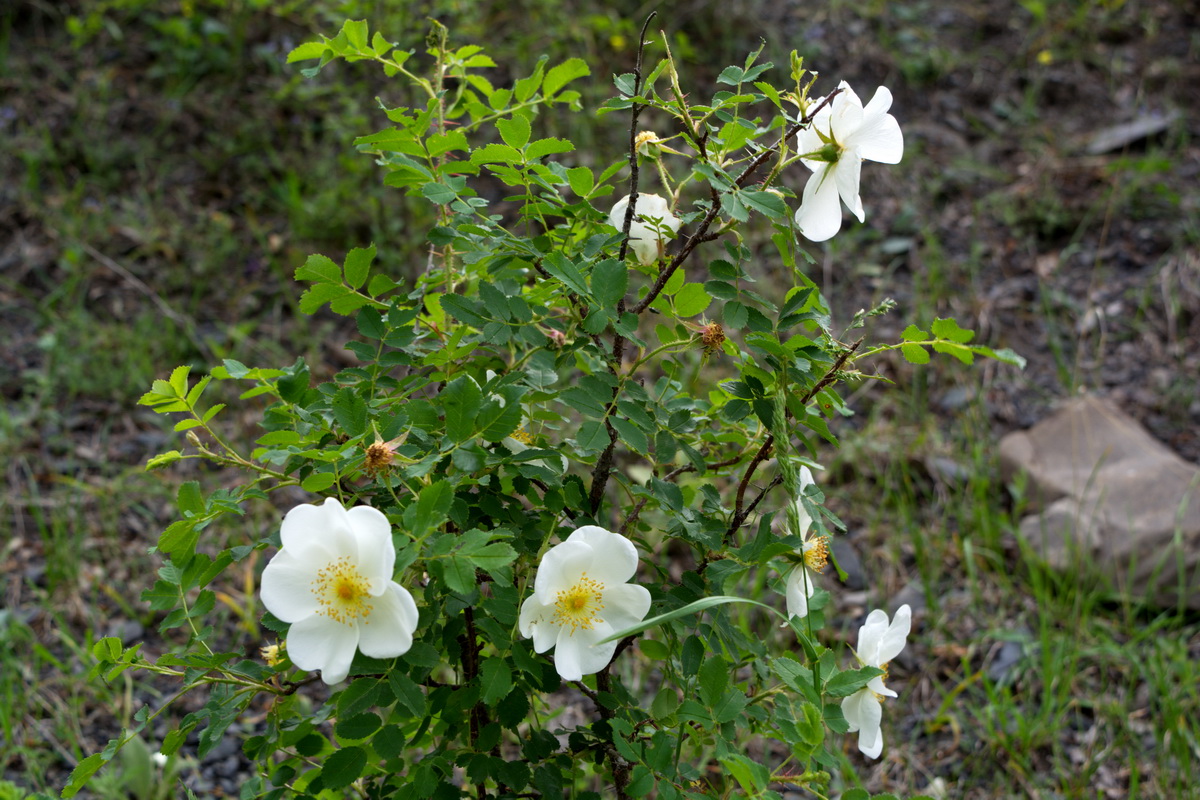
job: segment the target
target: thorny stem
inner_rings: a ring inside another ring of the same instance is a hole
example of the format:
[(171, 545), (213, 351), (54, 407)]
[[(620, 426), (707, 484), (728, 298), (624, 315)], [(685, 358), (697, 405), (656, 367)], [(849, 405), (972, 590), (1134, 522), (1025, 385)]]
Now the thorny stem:
[[(473, 607), (467, 606), (464, 611), (465, 634), (459, 639), (462, 646), (463, 684), (468, 685), (477, 678), (479, 666), (479, 642), (473, 616)], [(473, 748), (477, 742), (480, 731), (488, 722), (485, 708), (481, 702), (477, 702), (470, 710), (468, 721), (469, 740)], [(483, 800), (486, 796), (486, 785), (480, 782), (476, 787), (477, 800)]]
[[(749, 506), (745, 506), (745, 494), (750, 481), (758, 466), (768, 457), (775, 442), (774, 436), (769, 433), (747, 467), (737, 489), (734, 514), (725, 535), (726, 542), (741, 527), (769, 490), (780, 484), (782, 480), (778, 475), (764, 488), (758, 494)], [(837, 376), (864, 340), (861, 337), (841, 353), (819, 381), (801, 397), (800, 404), (805, 405), (822, 390), (836, 381)]]
[[(623, 262), (628, 252), (629, 234), (633, 219), (638, 191), (639, 174), (638, 155), (636, 147), (637, 125), (642, 105), (635, 102), (632, 106), (629, 139), (630, 189), (622, 231), (623, 238), (617, 259)], [(605, 424), (609, 439), (609, 443), (599, 457), (593, 470), (591, 489), (589, 495), (589, 510), (594, 517), (600, 507), (612, 469), (614, 451), (619, 435), (606, 415)], [(640, 93), (642, 82), (642, 64), (647, 28), (658, 12), (653, 11), (647, 16), (640, 34), (638, 52), (634, 73), (635, 77), (634, 94)], [(616, 378), (623, 357), (625, 338), (619, 333), (614, 333), (610, 370)], [(622, 297), (618, 302), (616, 310), (618, 320), (625, 313), (626, 307), (625, 301)], [(615, 405), (619, 389), (619, 385), (614, 388), (611, 405)]]

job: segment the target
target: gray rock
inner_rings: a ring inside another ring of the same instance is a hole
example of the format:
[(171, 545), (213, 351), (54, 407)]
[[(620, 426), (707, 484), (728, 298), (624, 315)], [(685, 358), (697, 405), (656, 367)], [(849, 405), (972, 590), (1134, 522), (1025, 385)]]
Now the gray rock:
[(847, 574), (843, 585), (852, 590), (860, 590), (866, 588), (867, 583), (862, 562), (853, 544), (845, 536), (833, 536), (830, 545), (832, 554), (838, 565)]
[(1200, 609), (1200, 468), (1187, 462), (1149, 435), (1137, 422), (1105, 400), (1087, 395), (1072, 401), (1028, 431), (1009, 434), (1000, 443), (1001, 464), (1008, 479), (1022, 472), (1028, 475), (1027, 494), (1036, 513), (1021, 520), (1020, 535), (1054, 568), (1086, 571), (1133, 598), (1169, 607), (1181, 602), (1193, 609)]

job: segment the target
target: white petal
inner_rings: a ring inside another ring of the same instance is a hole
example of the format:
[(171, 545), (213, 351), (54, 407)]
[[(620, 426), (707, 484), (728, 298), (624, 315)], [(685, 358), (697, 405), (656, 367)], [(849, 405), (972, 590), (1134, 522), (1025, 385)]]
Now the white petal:
[(587, 544), (593, 551), (591, 563), (587, 567), (588, 577), (601, 583), (608, 587), (627, 582), (635, 574), (639, 560), (636, 548), (631, 541), (622, 535), (610, 532), (597, 526), (583, 526), (572, 533), (568, 538), (567, 542), (581, 542)]
[(807, 568), (801, 564), (794, 567), (787, 580), (785, 594), (788, 616), (802, 618), (808, 615), (808, 599), (815, 591), (813, 577)]
[(306, 670), (320, 670), (322, 680), (329, 685), (338, 684), (346, 678), (359, 640), (358, 625), (339, 623), (323, 615), (316, 614), (292, 625), (286, 637), (287, 655), (298, 668)]
[(552, 605), (560, 591), (564, 591), (575, 585), (584, 572), (589, 570), (593, 559), (593, 548), (583, 541), (568, 540), (550, 548), (543, 556), (536, 573), (534, 587), (534, 594), (543, 604)]
[(894, 164), (899, 162), (903, 155), (903, 135), (895, 118), (886, 112), (891, 105), (892, 97), (889, 89), (881, 86), (865, 109), (861, 125), (844, 143), (846, 147), (856, 149), (864, 159), (882, 163)]
[(888, 628), (888, 618), (886, 612), (876, 609), (869, 614), (864, 624), (860, 629), (856, 652), (860, 661), (865, 665), (879, 667), (885, 662), (878, 659), (879, 646)]
[[(304, 504), (294, 507), (286, 514), (281, 526), (281, 540), (283, 548), (302, 558), (314, 548), (323, 556), (355, 555), (355, 544), (344, 509), (335, 498), (327, 498), (323, 505)], [(321, 561), (333, 560), (326, 557)]]
[(317, 570), (323, 567), (324, 563), (309, 563), (298, 558), (289, 550), (285, 549), (277, 553), (267, 565), (262, 574), (260, 589), (260, 594), (264, 607), (283, 622), (295, 623), (316, 613), (320, 608), (317, 596), (312, 589)]
[(608, 224), (619, 231), (623, 230), (625, 213), (628, 205), (629, 199), (629, 195), (623, 195), (614, 205), (611, 210), (608, 219)]
[(882, 680), (883, 676), (876, 676), (867, 683), (866, 688), (877, 695), (881, 695), (887, 697), (898, 697), (897, 693), (887, 688)]
[(904, 648), (911, 629), (911, 608), (906, 604), (898, 608), (891, 623), (883, 634), (877, 646), (876, 656), (879, 665), (891, 662)]
[(861, 101), (844, 80), (838, 85), (842, 92), (832, 101), (832, 110), (829, 120), (829, 129), (835, 141), (844, 146), (848, 137), (858, 130), (862, 123), (864, 112)]
[(589, 630), (578, 630), (572, 635), (570, 627), (564, 627), (560, 629), (554, 656), (556, 669), (564, 680), (580, 680), (583, 675), (592, 674), (602, 669), (611, 661), (617, 645), (616, 641), (600, 644), (593, 643), (612, 634), (615, 630), (605, 622), (601, 622)]
[(861, 158), (852, 150), (843, 151), (840, 159), (832, 168), (840, 197), (850, 211), (862, 222), (864, 218), (864, 212), (859, 193), (859, 186), (861, 167)]
[(375, 658), (391, 658), (404, 654), (411, 648), (413, 635), (418, 621), (418, 610), (411, 594), (397, 583), (390, 581), (382, 594), (371, 601), (373, 608), (368, 617), (359, 623), (360, 639), (357, 647), (366, 655)]
[(607, 587), (603, 593), (604, 607), (602, 617), (614, 632), (636, 624), (644, 619), (650, 608), (651, 598), (649, 591), (642, 586), (623, 583)]
[(831, 165), (827, 164), (824, 170), (816, 172), (809, 178), (804, 191), (801, 204), (795, 216), (795, 222), (802, 235), (814, 242), (825, 241), (837, 233), (841, 226), (841, 211), (836, 181), (829, 173)]
[(346, 514), (357, 542), (357, 566), (361, 574), (368, 580), (369, 594), (378, 595), (383, 592), (392, 578), (396, 553), (391, 534), (391, 526), (384, 514), (377, 509), (367, 506), (358, 506), (348, 510)]
[(507, 437), (502, 439), (501, 443), (512, 455), (516, 455), (526, 450), (530, 449), (529, 446), (518, 440), (512, 437)]
[(882, 711), (880, 702), (869, 690), (863, 689), (843, 699), (841, 704), (844, 717), (849, 725), (849, 732), (859, 731), (859, 749), (869, 758), (877, 758), (882, 750), (882, 738), (880, 730)]
[(540, 653), (544, 652), (555, 644), (561, 626), (553, 621), (553, 614), (554, 606), (541, 603), (536, 596), (532, 595), (525, 600), (521, 607), (519, 618), (519, 628), (522, 635), (527, 638), (532, 637), (535, 652)]

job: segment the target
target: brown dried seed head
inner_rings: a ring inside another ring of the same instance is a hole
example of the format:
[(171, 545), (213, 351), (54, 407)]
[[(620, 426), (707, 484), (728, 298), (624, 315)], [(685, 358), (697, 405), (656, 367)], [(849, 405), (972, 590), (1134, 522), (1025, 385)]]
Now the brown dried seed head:
[(386, 443), (378, 441), (366, 447), (364, 466), (368, 474), (373, 475), (386, 469), (394, 460), (394, 449)]
[(705, 355), (708, 356), (721, 351), (726, 338), (723, 328), (718, 322), (712, 322), (704, 326), (700, 334), (700, 338), (703, 345)]

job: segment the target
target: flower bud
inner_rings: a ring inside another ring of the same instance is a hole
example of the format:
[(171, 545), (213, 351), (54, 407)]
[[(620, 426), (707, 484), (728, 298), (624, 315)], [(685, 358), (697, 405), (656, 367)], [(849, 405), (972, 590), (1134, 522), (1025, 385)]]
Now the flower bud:
[(635, 148), (639, 155), (646, 158), (653, 159), (659, 158), (661, 152), (660, 143), (662, 141), (655, 132), (646, 130), (637, 134), (634, 141)]
[(260, 647), (260, 653), (263, 660), (268, 666), (274, 668), (283, 662), (283, 655), (281, 646), (277, 644), (273, 644)]
[(552, 328), (547, 331), (547, 335), (549, 340), (549, 347), (552, 349), (561, 349), (566, 344), (566, 337), (564, 332)]

